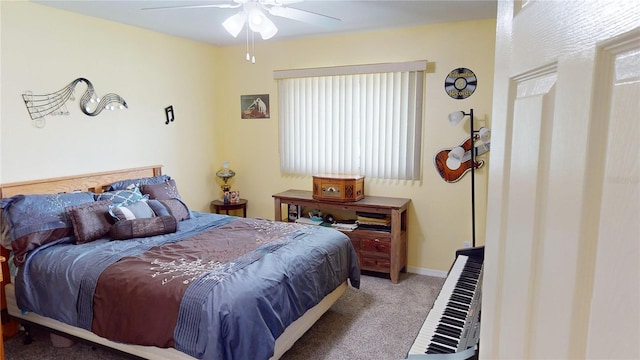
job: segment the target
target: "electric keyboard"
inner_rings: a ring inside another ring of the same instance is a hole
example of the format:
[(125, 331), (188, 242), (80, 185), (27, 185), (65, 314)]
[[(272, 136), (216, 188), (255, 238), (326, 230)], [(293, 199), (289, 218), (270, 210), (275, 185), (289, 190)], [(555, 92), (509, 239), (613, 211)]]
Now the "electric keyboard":
[(469, 248), (456, 251), (456, 258), (438, 295), (407, 355), (407, 359), (442, 360), (467, 359), (475, 356), (479, 339), (480, 321), (482, 274), (484, 255), (484, 247)]

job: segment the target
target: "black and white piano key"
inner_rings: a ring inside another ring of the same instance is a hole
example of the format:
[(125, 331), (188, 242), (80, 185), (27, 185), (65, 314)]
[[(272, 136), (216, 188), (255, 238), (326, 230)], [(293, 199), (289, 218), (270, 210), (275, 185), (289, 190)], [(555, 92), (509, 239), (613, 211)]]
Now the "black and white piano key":
[[(474, 300), (477, 296), (476, 292), (481, 285), (482, 264), (469, 260), (466, 256), (460, 255), (456, 259), (436, 300), (408, 354), (452, 354), (466, 350), (466, 338), (469, 329), (465, 327), (473, 313)], [(465, 345), (461, 344), (461, 338), (465, 338)]]
[(454, 263), (436, 299), (432, 308), (428, 314), (410, 350), (410, 353), (424, 354), (427, 347), (431, 342), (431, 339), (435, 333), (435, 329), (440, 322), (445, 319), (448, 324), (452, 326), (458, 326), (461, 330), (465, 323), (457, 319), (450, 318), (444, 314), (450, 297), (454, 290), (458, 279), (464, 268), (467, 258), (466, 256), (459, 256)]

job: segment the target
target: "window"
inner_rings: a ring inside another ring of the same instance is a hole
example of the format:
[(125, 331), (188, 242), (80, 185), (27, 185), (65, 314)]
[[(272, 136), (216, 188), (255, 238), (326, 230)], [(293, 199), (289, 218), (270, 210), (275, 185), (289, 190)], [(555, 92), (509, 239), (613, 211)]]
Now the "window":
[(371, 178), (416, 180), (420, 177), (423, 89), (423, 79), (427, 61), (417, 62), (278, 71), (274, 72), (274, 78), (278, 80), (279, 96), (280, 167), (283, 173), (308, 175), (327, 174), (359, 174)]

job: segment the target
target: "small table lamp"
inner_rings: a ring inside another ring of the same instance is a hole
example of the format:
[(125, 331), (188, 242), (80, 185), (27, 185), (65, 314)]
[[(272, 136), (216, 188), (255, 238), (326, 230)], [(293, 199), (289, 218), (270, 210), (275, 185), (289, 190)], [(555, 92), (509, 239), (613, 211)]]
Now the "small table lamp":
[(230, 190), (230, 186), (228, 183), (229, 179), (230, 179), (235, 176), (235, 172), (233, 170), (229, 169), (229, 165), (228, 161), (223, 161), (223, 164), (221, 169), (216, 172), (216, 176), (217, 176), (222, 179), (224, 183), (221, 187), (224, 193)]

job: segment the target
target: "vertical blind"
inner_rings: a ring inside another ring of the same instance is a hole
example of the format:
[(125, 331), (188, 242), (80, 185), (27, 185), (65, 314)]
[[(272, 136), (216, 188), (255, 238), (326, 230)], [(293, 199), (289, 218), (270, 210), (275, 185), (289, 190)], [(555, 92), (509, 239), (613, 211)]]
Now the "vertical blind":
[[(311, 175), (324, 174), (358, 174), (371, 178), (417, 180), (420, 176), (423, 90), (423, 79), (426, 62), (417, 62), (417, 69), (404, 70), (402, 64), (381, 64), (384, 71), (371, 72), (372, 65), (365, 65), (366, 69), (355, 67), (333, 68), (334, 72), (317, 76), (298, 76), (290, 71), (276, 74), (279, 88), (279, 127), (280, 165), (282, 173)], [(301, 74), (315, 74), (312, 68)], [(326, 72), (332, 68), (324, 68), (319, 72)], [(393, 71), (400, 68), (404, 71)]]

